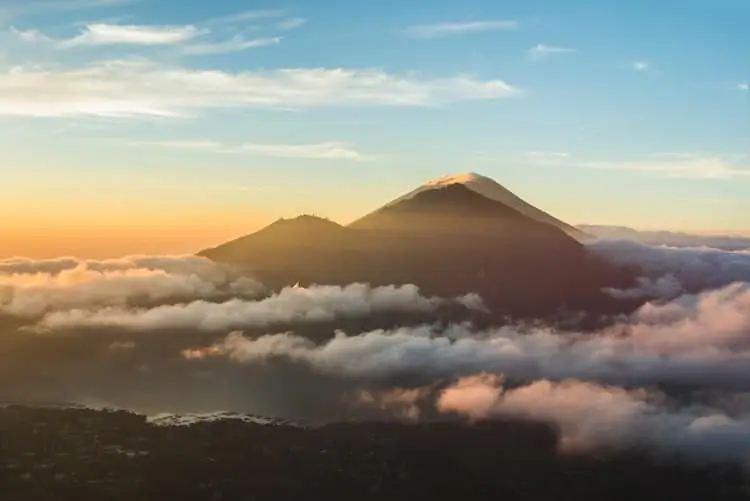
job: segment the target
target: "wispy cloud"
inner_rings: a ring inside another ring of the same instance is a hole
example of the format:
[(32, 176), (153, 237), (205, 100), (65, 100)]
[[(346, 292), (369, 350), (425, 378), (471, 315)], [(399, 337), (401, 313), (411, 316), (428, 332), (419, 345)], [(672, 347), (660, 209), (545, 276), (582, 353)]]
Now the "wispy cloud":
[(634, 70), (639, 71), (647, 71), (651, 69), (652, 67), (651, 63), (647, 61), (634, 61), (631, 66)]
[(507, 20), (505, 21), (485, 21), (463, 22), (450, 22), (412, 26), (406, 29), (405, 33), (410, 36), (416, 38), (435, 38), (447, 36), (498, 30), (503, 30), (514, 29), (518, 27), (519, 23), (513, 20)]
[(140, 147), (151, 147), (175, 149), (212, 151), (222, 153), (249, 154), (284, 158), (344, 160), (363, 160), (367, 157), (358, 151), (351, 144), (343, 142), (328, 142), (308, 144), (267, 144), (249, 143), (237, 145), (228, 144), (216, 141), (204, 140), (170, 140), (166, 141), (128, 141), (128, 145)]
[(11, 27), (9, 31), (19, 39), (25, 42), (30, 43), (54, 43), (55, 40), (41, 32), (35, 29), (21, 30)]
[(277, 24), (277, 28), (286, 31), (294, 30), (306, 24), (308, 21), (307, 19), (299, 17), (294, 18), (289, 18), (282, 21)]
[(750, 84), (748, 83), (741, 83), (736, 86), (737, 91), (738, 90), (743, 91), (749, 91), (750, 89)]
[(245, 144), (239, 147), (237, 151), (269, 156), (289, 158), (312, 159), (329, 159), (352, 160), (358, 160), (362, 159), (362, 155), (351, 146), (346, 143), (334, 142), (327, 143), (294, 145), (272, 144)]
[(60, 47), (65, 48), (88, 45), (170, 45), (179, 44), (208, 33), (208, 31), (191, 25), (181, 26), (157, 26), (135, 25), (90, 24), (86, 26), (81, 34), (71, 39), (59, 42)]
[(545, 44), (539, 44), (529, 49), (528, 53), (532, 58), (537, 60), (547, 58), (554, 55), (577, 52), (577, 49), (568, 47), (557, 46), (553, 46)]
[(533, 151), (525, 153), (524, 157), (528, 162), (542, 166), (553, 166), (576, 167), (641, 172), (663, 178), (693, 180), (750, 179), (750, 164), (744, 165), (740, 164), (741, 158), (736, 155), (730, 155), (703, 153), (671, 152), (650, 154), (647, 159), (614, 161), (582, 159), (563, 152), (541, 152)]
[(269, 10), (251, 10), (233, 13), (213, 18), (208, 20), (206, 24), (233, 24), (264, 19), (269, 19), (282, 17), (287, 14), (284, 10)]
[(437, 79), (421, 79), (399, 76), (378, 70), (301, 68), (239, 72), (194, 69), (165, 65), (143, 60), (98, 62), (84, 67), (61, 69), (57, 67), (21, 66), (0, 71), (0, 116), (29, 116), (33, 117), (90, 116), (119, 118), (192, 116), (196, 111), (219, 108), (258, 107), (273, 109), (354, 106), (387, 106), (420, 107), (442, 105), (460, 101), (501, 99), (517, 96), (521, 91), (501, 80), (483, 80), (462, 76)]
[(202, 140), (169, 140), (167, 141), (128, 141), (127, 145), (139, 147), (151, 147), (177, 149), (202, 150), (219, 150), (225, 147), (221, 142)]
[(544, 151), (538, 151), (535, 150), (531, 151), (524, 152), (524, 160), (539, 165), (557, 165), (567, 160), (570, 156), (570, 154), (566, 152)]
[(283, 40), (279, 37), (247, 40), (243, 37), (239, 35), (229, 40), (222, 42), (198, 44), (194, 44), (186, 46), (183, 51), (185, 54), (196, 55), (205, 55), (236, 52), (239, 52), (253, 48), (264, 47), (274, 45), (278, 45)]
[(620, 161), (616, 162), (606, 161), (591, 161), (578, 164), (584, 167), (600, 169), (610, 169), (645, 172), (668, 178), (694, 180), (750, 179), (750, 166), (742, 166), (736, 165), (719, 156), (709, 156), (705, 157), (693, 156), (685, 157), (668, 157), (664, 160), (656, 161), (652, 160), (644, 161)]

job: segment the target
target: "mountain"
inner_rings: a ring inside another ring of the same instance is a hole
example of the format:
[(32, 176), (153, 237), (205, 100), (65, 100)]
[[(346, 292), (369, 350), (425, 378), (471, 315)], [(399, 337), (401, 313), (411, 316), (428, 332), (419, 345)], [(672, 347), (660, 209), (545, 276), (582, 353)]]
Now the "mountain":
[(448, 186), (461, 185), (486, 198), (500, 203), (506, 207), (514, 210), (523, 215), (536, 221), (549, 224), (558, 228), (570, 236), (581, 242), (594, 238), (582, 230), (557, 219), (545, 212), (533, 206), (510, 191), (492, 179), (476, 173), (467, 173), (455, 175), (448, 175), (432, 180), (391, 202), (382, 208), (353, 223), (351, 227), (370, 227), (373, 218), (378, 213), (425, 192), (439, 190)]
[[(540, 212), (523, 207), (524, 211), (479, 193), (463, 176), (451, 184), (442, 178), (399, 198), (346, 227), (315, 216), (305, 216), (276, 222), (258, 232), (199, 253), (204, 257), (245, 267), (273, 289), (297, 283), (304, 285), (313, 283), (341, 285), (364, 281), (375, 286), (411, 283), (420, 286), (426, 294), (449, 296), (474, 292), (481, 294), (495, 313), (522, 316), (548, 315), (562, 307), (591, 309), (591, 302), (602, 301), (601, 287), (629, 283), (625, 277), (590, 255), (580, 243), (557, 224), (538, 221)], [(506, 197), (518, 206), (517, 198)], [(491, 180), (482, 184), (493, 187)], [(473, 174), (469, 181), (480, 178)]]

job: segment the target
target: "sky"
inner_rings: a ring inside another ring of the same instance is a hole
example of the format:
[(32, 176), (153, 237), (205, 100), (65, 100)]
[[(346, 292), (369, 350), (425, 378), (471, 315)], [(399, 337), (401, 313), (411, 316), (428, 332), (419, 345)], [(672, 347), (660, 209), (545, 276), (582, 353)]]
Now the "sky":
[(3, 187), (0, 203), (0, 255), (38, 257), (65, 255), (104, 257), (126, 254), (192, 252), (256, 230), (277, 218), (312, 212), (345, 224), (434, 177), (472, 171), (487, 175), (538, 207), (570, 223), (627, 225), (636, 228), (722, 233), (750, 233), (750, 31), (750, 4), (745, 0), (579, 0), (570, 3), (557, 0), (410, 0), (325, 0), (286, 2), (231, 0), (0, 0), (0, 144)]

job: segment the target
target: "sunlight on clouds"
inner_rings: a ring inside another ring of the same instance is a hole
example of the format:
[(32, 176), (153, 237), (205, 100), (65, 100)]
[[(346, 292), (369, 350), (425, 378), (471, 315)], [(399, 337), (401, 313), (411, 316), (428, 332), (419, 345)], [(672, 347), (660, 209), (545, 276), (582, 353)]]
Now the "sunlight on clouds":
[(192, 25), (184, 26), (149, 26), (127, 25), (92, 24), (86, 26), (81, 34), (69, 40), (60, 42), (60, 47), (65, 48), (86, 45), (114, 45), (121, 44), (144, 45), (171, 45), (180, 43), (208, 33), (208, 31), (199, 29)]

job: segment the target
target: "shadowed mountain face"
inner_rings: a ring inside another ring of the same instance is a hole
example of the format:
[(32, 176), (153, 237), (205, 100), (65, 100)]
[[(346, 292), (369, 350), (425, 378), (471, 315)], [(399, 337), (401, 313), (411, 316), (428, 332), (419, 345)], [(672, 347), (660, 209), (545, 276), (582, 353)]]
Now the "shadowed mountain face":
[(481, 294), (495, 313), (523, 316), (548, 315), (562, 307), (595, 309), (606, 300), (600, 293), (601, 286), (623, 281), (613, 271), (587, 254), (582, 245), (559, 228), (533, 219), (506, 205), (486, 197), (459, 182), (423, 191), (388, 205), (346, 227), (312, 216), (279, 221), (256, 233), (200, 253), (210, 259), (246, 266), (262, 280), (274, 288), (296, 283), (343, 284), (365, 282), (377, 285), (412, 283), (421, 287), (425, 293), (445, 296), (475, 292)]

